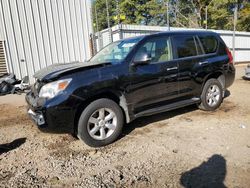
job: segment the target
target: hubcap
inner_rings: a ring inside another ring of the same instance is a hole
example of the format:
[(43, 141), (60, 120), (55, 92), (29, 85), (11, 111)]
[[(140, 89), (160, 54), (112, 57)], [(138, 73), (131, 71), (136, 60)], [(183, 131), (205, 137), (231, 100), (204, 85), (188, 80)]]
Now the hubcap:
[(114, 132), (117, 126), (117, 118), (115, 114), (111, 109), (105, 108), (101, 108), (94, 112), (90, 117), (88, 121), (88, 132), (91, 137), (97, 140), (104, 140), (110, 137)]
[(212, 107), (216, 106), (218, 104), (220, 97), (221, 93), (219, 87), (217, 85), (213, 85), (209, 87), (206, 98), (207, 102), (208, 105)]

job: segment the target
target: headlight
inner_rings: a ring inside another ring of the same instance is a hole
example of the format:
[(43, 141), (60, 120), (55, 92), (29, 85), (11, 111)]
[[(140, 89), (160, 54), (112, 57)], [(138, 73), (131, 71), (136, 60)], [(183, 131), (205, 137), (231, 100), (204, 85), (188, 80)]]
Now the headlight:
[(53, 82), (47, 84), (42, 87), (39, 93), (39, 97), (46, 98), (52, 98), (54, 97), (65, 90), (71, 81), (73, 79), (63, 79), (65, 80), (61, 80)]

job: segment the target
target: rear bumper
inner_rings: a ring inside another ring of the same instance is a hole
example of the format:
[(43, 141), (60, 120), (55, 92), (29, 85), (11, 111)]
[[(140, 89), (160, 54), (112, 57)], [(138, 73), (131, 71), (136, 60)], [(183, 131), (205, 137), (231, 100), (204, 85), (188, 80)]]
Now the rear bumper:
[(233, 64), (229, 64), (227, 70), (225, 72), (225, 88), (227, 88), (231, 86), (234, 82), (235, 78), (236, 70)]

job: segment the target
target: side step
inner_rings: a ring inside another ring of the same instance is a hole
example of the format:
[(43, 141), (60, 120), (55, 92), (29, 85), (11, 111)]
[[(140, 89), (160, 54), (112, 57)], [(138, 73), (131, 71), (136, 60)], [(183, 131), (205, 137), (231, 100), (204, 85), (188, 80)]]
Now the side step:
[(168, 111), (180, 108), (194, 104), (198, 103), (199, 101), (200, 103), (200, 98), (191, 98), (193, 99), (189, 99), (177, 102), (163, 106), (162, 106), (155, 108), (143, 111), (137, 114), (135, 114), (135, 118), (146, 116), (154, 115), (155, 114)]

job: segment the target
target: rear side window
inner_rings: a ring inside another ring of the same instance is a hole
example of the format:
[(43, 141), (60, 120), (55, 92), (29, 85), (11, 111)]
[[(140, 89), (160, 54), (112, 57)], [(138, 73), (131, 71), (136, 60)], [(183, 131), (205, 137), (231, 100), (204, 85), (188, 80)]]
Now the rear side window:
[(206, 54), (215, 53), (217, 51), (218, 47), (218, 40), (213, 36), (199, 36), (199, 38), (203, 47), (204, 50)]
[(226, 45), (221, 42), (219, 42), (218, 53), (220, 55), (227, 55), (227, 50), (226, 52), (227, 47), (225, 46)]
[(182, 58), (186, 57), (197, 56), (197, 50), (194, 38), (193, 36), (174, 36), (173, 39), (174, 42), (173, 42), (176, 49), (178, 58)]

